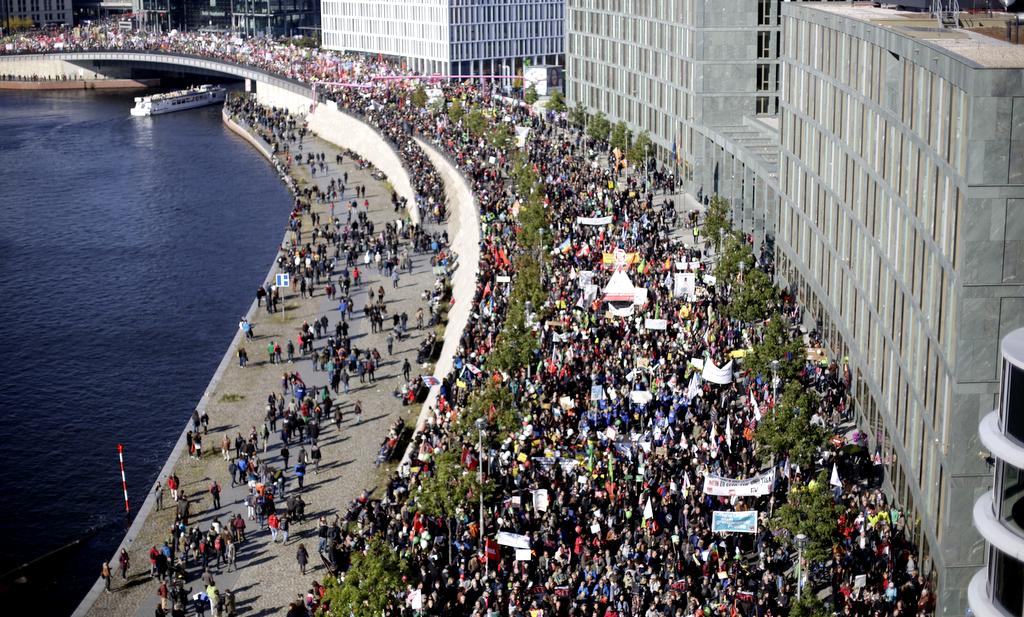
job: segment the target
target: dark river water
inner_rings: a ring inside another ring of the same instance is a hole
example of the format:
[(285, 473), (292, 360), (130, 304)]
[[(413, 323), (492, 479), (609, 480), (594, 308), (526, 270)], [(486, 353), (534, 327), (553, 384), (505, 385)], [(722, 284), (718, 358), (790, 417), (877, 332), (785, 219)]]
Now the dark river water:
[[(128, 488), (133, 508), (141, 503), (212, 375), (273, 258), (284, 231), (291, 198), (268, 164), (252, 147), (222, 126), (219, 108), (211, 107), (149, 118), (130, 118), (131, 95), (92, 93), (0, 93), (0, 415), (3, 439), (0, 455), (0, 574), (85, 536), (89, 541), (48, 561), (32, 575), (38, 614), (67, 615), (96, 579), (101, 561), (111, 557), (124, 532), (123, 500), (116, 444), (124, 443)], [(10, 586), (0, 593), (20, 605)]]

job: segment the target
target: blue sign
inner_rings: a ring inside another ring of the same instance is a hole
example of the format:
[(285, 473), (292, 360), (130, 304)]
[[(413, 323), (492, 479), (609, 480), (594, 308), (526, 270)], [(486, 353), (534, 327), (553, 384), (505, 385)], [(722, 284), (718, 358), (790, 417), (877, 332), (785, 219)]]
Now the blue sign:
[(278, 273), (276, 276), (276, 286), (286, 288), (290, 287), (290, 275), (287, 273)]
[(712, 531), (716, 533), (718, 532), (749, 533), (756, 533), (757, 525), (758, 511), (735, 512), (731, 511), (713, 511)]

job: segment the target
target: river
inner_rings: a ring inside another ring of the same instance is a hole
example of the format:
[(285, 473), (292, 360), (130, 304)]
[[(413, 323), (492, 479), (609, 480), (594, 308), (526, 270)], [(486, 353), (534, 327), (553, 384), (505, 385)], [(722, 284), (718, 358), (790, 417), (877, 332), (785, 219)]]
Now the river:
[(111, 556), (124, 532), (124, 507), (116, 445), (124, 444), (129, 498), (134, 507), (141, 504), (231, 340), (282, 239), (291, 198), (269, 165), (252, 147), (222, 126), (219, 107), (211, 107), (149, 118), (130, 118), (131, 94), (85, 92), (0, 93), (0, 371), (0, 407), (5, 439), (0, 451), (0, 508), (0, 574), (84, 536), (88, 542), (48, 562), (43, 579), (33, 576), (33, 597), (44, 599), (42, 614), (69, 614), (98, 575), (100, 563)]

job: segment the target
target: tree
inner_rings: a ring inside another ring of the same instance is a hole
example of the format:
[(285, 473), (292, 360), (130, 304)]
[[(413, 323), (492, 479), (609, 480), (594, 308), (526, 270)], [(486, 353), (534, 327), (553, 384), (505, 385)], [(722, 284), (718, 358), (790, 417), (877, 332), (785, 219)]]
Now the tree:
[[(431, 467), (432, 473), (423, 480), (416, 496), (415, 508), (424, 514), (442, 519), (446, 522), (460, 511), (466, 510), (466, 504), (479, 500), (481, 487), (476, 473), (470, 471), (462, 464), (461, 451), (447, 450), (435, 456)], [(485, 500), (493, 487), (486, 480), (483, 486)]]
[(716, 252), (720, 250), (720, 234), (731, 230), (730, 213), (730, 205), (728, 200), (717, 195), (711, 198), (709, 206), (705, 215), (704, 227), (701, 231), (707, 242), (710, 242), (715, 248)]
[(804, 468), (810, 466), (817, 456), (818, 449), (824, 445), (828, 434), (819, 426), (811, 424), (811, 417), (819, 407), (818, 396), (812, 391), (804, 389), (797, 381), (791, 381), (786, 384), (779, 402), (773, 411), (766, 412), (756, 429), (754, 438), (757, 457), (763, 464), (773, 458), (778, 459), (788, 456), (791, 462)]
[(805, 353), (802, 338), (792, 336), (788, 319), (775, 311), (767, 321), (761, 341), (753, 345), (752, 351), (743, 358), (743, 365), (751, 377), (761, 375), (769, 378), (773, 375), (770, 366), (772, 361), (779, 361), (777, 373), (778, 377), (785, 380), (796, 379), (804, 363)]
[(729, 231), (724, 236), (724, 242), (718, 262), (715, 269), (715, 276), (724, 282), (735, 282), (741, 270), (748, 271), (753, 270), (757, 262), (752, 250), (741, 233)]
[(481, 138), (487, 130), (489, 124), (488, 119), (482, 111), (478, 109), (473, 109), (465, 114), (462, 119), (462, 124), (474, 138)]
[(517, 237), (522, 247), (532, 250), (542, 249), (544, 245), (543, 236), (543, 231), (547, 226), (547, 211), (544, 206), (543, 199), (538, 191), (533, 191), (520, 208), (518, 217), (520, 225)]
[(539, 99), (536, 89), (534, 85), (531, 85), (526, 88), (524, 95), (524, 99), (527, 104), (532, 105)]
[(612, 126), (609, 142), (612, 147), (617, 149), (624, 154), (627, 152), (629, 141), (629, 129), (623, 121), (621, 121)]
[(789, 617), (829, 617), (833, 614), (826, 610), (824, 603), (813, 593), (808, 589), (805, 590), (799, 601), (794, 601), (791, 605), (788, 613)]
[(769, 522), (769, 527), (774, 531), (784, 530), (790, 533), (789, 541), (798, 534), (805, 534), (808, 538), (807, 546), (803, 550), (803, 555), (807, 562), (822, 562), (831, 558), (833, 545), (839, 540), (838, 521), (840, 512), (834, 502), (828, 483), (828, 472), (822, 471), (817, 477), (805, 486), (797, 485), (790, 490), (786, 503), (776, 509), (774, 515)]
[(554, 90), (551, 95), (545, 106), (548, 111), (559, 113), (566, 112), (567, 107), (564, 96), (561, 92), (562, 91)]
[(461, 120), (465, 112), (461, 103), (459, 100), (454, 100), (448, 107), (448, 116), (451, 121), (457, 123)]
[(405, 565), (399, 555), (379, 536), (374, 536), (369, 541), (365, 552), (355, 554), (343, 583), (337, 583), (333, 577), (326, 577), (325, 581), (327, 588), (325, 598), (334, 614), (359, 617), (379, 617), (394, 605), (396, 593), (403, 589), (402, 577), (405, 572)]
[(777, 299), (777, 291), (769, 275), (760, 269), (754, 268), (745, 272), (738, 286), (734, 286), (734, 290), (729, 302), (724, 308), (725, 314), (732, 318), (748, 322), (763, 320)]
[(520, 419), (514, 403), (514, 398), (508, 388), (502, 385), (489, 382), (484, 388), (476, 390), (470, 397), (457, 419), (454, 432), (467, 442), (473, 443), (477, 441), (476, 421), (482, 417), (486, 422), (486, 444), (497, 447), (507, 435), (518, 430), (520, 426)]
[(491, 352), (487, 357), (486, 362), (488, 368), (494, 368), (511, 372), (533, 363), (534, 352), (538, 345), (538, 339), (536, 333), (526, 325), (525, 310), (522, 303), (511, 303), (509, 307), (504, 325)]
[(411, 96), (411, 102), (414, 107), (421, 109), (427, 105), (428, 97), (425, 88), (421, 85), (417, 85)]
[(584, 128), (587, 123), (587, 115), (586, 110), (581, 102), (577, 102), (576, 104), (569, 113), (569, 120), (571, 124), (580, 129)]
[(489, 141), (493, 147), (500, 151), (506, 151), (515, 145), (515, 137), (512, 130), (508, 124), (500, 122), (495, 122), (492, 126), (489, 135)]
[(611, 130), (611, 124), (605, 116), (603, 112), (599, 112), (590, 119), (587, 128), (587, 133), (594, 139), (600, 141), (607, 141)]
[(650, 155), (652, 143), (648, 132), (644, 131), (637, 136), (630, 146), (628, 156), (629, 160), (633, 162), (635, 166), (645, 163)]

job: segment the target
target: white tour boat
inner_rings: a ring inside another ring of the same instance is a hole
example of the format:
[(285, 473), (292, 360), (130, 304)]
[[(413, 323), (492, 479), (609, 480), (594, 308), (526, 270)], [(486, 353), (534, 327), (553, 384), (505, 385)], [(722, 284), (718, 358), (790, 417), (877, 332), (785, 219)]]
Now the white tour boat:
[(143, 97), (135, 97), (135, 106), (130, 110), (131, 116), (147, 116), (167, 113), (221, 103), (225, 100), (226, 92), (223, 87), (212, 85), (202, 85), (189, 89)]

